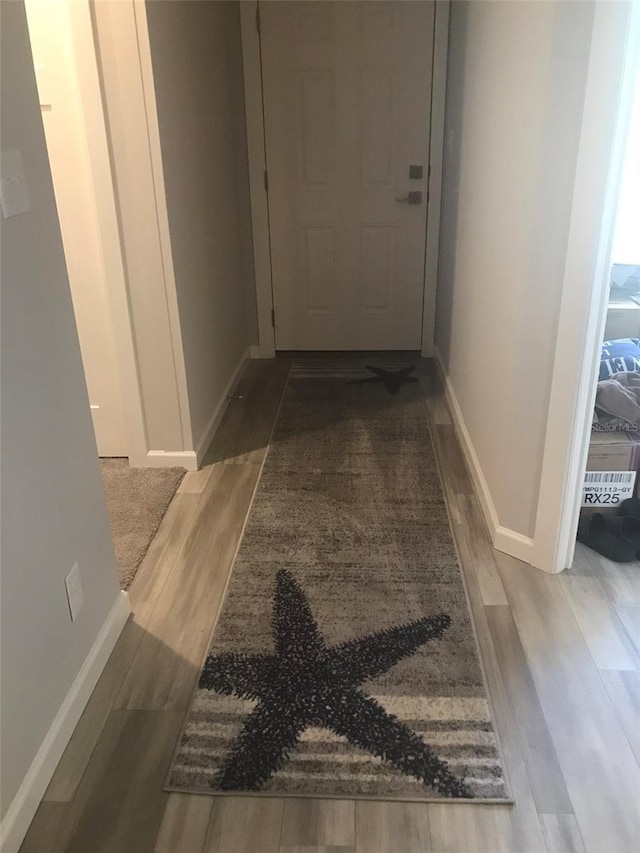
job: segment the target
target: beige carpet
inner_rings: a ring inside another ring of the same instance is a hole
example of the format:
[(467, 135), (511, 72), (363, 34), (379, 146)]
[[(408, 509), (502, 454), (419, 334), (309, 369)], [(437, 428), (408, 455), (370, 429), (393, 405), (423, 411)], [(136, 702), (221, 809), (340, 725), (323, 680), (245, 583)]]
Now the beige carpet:
[(127, 589), (132, 582), (143, 558), (185, 473), (184, 469), (175, 467), (159, 469), (141, 468), (130, 468), (127, 459), (119, 458), (100, 459), (108, 513), (110, 521), (120, 584), (122, 589)]

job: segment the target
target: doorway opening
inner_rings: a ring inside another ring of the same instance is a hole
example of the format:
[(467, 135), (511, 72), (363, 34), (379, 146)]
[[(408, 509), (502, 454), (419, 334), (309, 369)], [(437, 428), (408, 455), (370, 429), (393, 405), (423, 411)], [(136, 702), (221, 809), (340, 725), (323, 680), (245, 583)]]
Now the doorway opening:
[(640, 5), (633, 4), (595, 4), (580, 134), (573, 185), (573, 193), (550, 389), (542, 465), (530, 564), (551, 573), (558, 573), (573, 565), (595, 399), (596, 388), (611, 280), (613, 243), (621, 180), (640, 61)]
[(138, 379), (132, 320), (128, 309), (128, 288), (109, 144), (98, 48), (90, 0), (26, 0), (27, 19), (46, 143), (77, 330), (115, 554), (118, 577), (122, 590), (130, 585), (185, 473), (184, 467), (154, 467), (149, 464), (142, 394)]
[(128, 457), (130, 452), (125, 413), (126, 405), (110, 289), (113, 285), (107, 253), (119, 250), (119, 246), (110, 245), (105, 230), (105, 201), (109, 193), (114, 210), (113, 189), (99, 176), (105, 165), (110, 179), (106, 138), (99, 140), (96, 124), (100, 121), (102, 110), (96, 61), (90, 24), (88, 3), (51, 3), (46, 0), (27, 0), (26, 7), (39, 99), (84, 370), (99, 457)]
[(637, 69), (621, 178), (611, 259), (608, 298), (600, 355), (589, 447), (582, 489), (580, 515), (577, 534), (577, 559), (590, 560), (597, 565), (602, 557), (615, 563), (635, 563), (635, 571), (640, 570), (640, 387), (640, 193), (640, 73)]

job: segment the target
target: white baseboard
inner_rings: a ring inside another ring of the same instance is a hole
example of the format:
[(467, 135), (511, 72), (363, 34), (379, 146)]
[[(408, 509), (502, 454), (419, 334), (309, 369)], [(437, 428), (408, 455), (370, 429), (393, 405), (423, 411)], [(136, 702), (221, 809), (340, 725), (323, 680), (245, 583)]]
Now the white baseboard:
[(253, 355), (254, 351), (259, 352), (259, 347), (248, 347), (242, 355), (231, 376), (222, 392), (211, 416), (196, 445), (195, 450), (171, 451), (150, 450), (140, 456), (130, 455), (129, 460), (132, 467), (182, 467), (189, 471), (196, 471), (199, 467), (225, 411), (228, 396), (232, 393), (240, 378), (247, 361), (251, 358), (260, 356)]
[(508, 528), (499, 525), (493, 536), (493, 544), (496, 549), (524, 562), (531, 563), (533, 556), (533, 539)]
[(258, 347), (248, 347), (241, 357), (226, 385), (222, 392), (211, 416), (199, 440), (196, 445), (195, 455), (196, 461), (195, 467), (188, 470), (197, 470), (200, 465), (207, 450), (219, 425), (227, 405), (227, 398), (233, 391), (240, 379), (246, 365), (248, 359), (260, 356), (253, 356), (252, 351)]
[(261, 359), (262, 357), (259, 345), (249, 345), (249, 359)]
[(441, 356), (438, 350), (434, 347), (433, 356), (444, 388), (447, 401), (463, 452), (472, 477), (483, 512), (492, 537), (500, 525), (495, 507), (478, 458), (469, 433), (458, 401), (455, 392), (448, 376), (445, 371)]
[(131, 612), (127, 592), (121, 592), (115, 602), (58, 712), (0, 826), (0, 853), (17, 853), (58, 763), (123, 628)]
[(135, 461), (130, 456), (130, 462), (133, 467), (147, 467), (151, 468), (172, 467), (182, 467), (189, 471), (197, 470), (198, 464), (197, 456), (195, 451), (157, 451), (149, 450), (144, 458), (141, 465), (137, 465)]
[(487, 483), (453, 387), (447, 374), (438, 349), (434, 347), (432, 355), (436, 364), (445, 392), (446, 398), (465, 459), (469, 468), (474, 485), (493, 544), (496, 549), (525, 562), (530, 562), (534, 540), (500, 524), (497, 512)]

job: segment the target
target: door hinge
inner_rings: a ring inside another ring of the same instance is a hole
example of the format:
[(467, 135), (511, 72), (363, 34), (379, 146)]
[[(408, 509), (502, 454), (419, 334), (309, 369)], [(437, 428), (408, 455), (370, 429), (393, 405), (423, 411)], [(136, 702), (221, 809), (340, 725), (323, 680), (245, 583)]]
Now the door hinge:
[(268, 193), (269, 189), (268, 171), (265, 168), (264, 173), (264, 187), (266, 192)]
[(259, 2), (256, 6), (256, 28), (258, 33), (261, 33), (261, 18), (260, 7)]
[(271, 319), (272, 327), (275, 328), (275, 310), (273, 307), (271, 310)]

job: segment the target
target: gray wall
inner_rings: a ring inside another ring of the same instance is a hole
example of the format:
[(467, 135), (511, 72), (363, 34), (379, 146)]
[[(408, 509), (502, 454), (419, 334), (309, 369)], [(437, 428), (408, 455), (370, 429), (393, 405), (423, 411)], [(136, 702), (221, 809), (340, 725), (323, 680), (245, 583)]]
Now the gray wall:
[(594, 10), (593, 3), (492, 2), (455, 0), (451, 7), (440, 262), (436, 325), (436, 341), (495, 506), (500, 524), (526, 536), (533, 536), (560, 301)]
[(196, 0), (153, 0), (146, 5), (156, 95), (171, 240), (194, 440), (197, 444), (229, 378), (249, 342), (257, 343), (257, 325), (251, 235), (239, 6), (238, 2), (200, 2)]
[[(0, 800), (4, 816), (119, 593), (93, 432), (45, 144), (23, 2), (1, 2), (1, 150), (21, 149), (32, 211), (6, 220), (0, 215), (2, 312), (1, 345), (1, 462), (2, 466), (1, 627), (1, 658), (2, 758)], [(70, 621), (63, 579), (76, 561), (80, 565), (87, 602), (76, 623)]]

